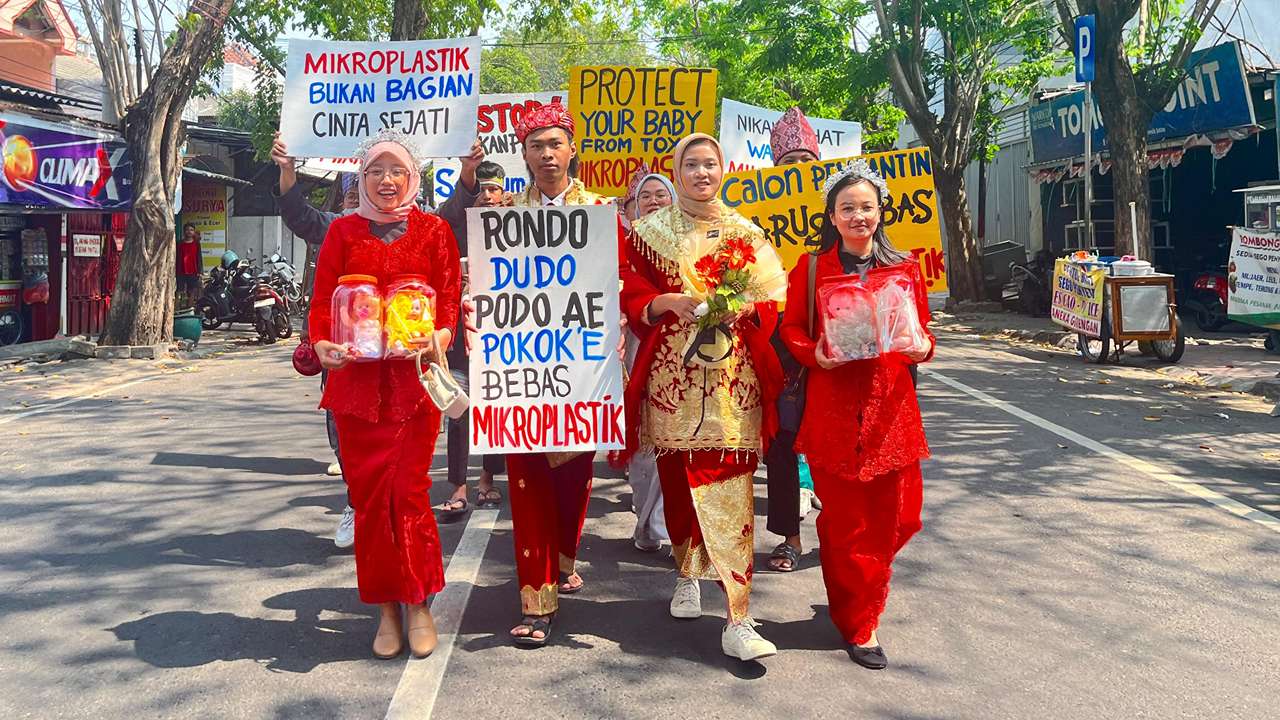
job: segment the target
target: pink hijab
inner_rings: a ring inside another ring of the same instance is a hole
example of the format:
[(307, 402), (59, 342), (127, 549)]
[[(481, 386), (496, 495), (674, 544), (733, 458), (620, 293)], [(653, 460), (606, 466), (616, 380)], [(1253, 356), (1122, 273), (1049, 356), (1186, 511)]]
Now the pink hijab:
[[(360, 175), (357, 182), (359, 193), (359, 205), (357, 212), (360, 216), (380, 224), (389, 224), (405, 220), (416, 204), (421, 178), (420, 170), (409, 151), (398, 142), (390, 141), (383, 141), (375, 144), (367, 151), (361, 165)], [(369, 197), (365, 171), (374, 162), (387, 153), (410, 171), (403, 195), (397, 198), (397, 204), (389, 210), (383, 210), (377, 207)]]

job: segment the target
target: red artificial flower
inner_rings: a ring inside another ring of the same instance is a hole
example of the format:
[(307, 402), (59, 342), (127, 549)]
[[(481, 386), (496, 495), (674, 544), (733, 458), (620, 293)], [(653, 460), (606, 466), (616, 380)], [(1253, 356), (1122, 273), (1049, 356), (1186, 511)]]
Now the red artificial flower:
[(722, 252), (722, 256), (730, 269), (739, 270), (756, 261), (754, 250), (747, 240), (740, 238), (725, 241)]
[(709, 255), (704, 256), (696, 262), (694, 268), (698, 276), (709, 289), (714, 289), (718, 287), (722, 279), (723, 269), (719, 258), (714, 255)]

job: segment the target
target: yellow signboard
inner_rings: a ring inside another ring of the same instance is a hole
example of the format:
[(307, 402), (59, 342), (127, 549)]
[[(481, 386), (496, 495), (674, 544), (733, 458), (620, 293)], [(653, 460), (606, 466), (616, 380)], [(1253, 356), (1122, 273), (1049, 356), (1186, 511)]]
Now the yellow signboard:
[(182, 197), (181, 225), (178, 229), (180, 236), (188, 224), (194, 225), (201, 238), (202, 267), (205, 272), (218, 265), (222, 254), (226, 251), (227, 211), (226, 187), (217, 184), (200, 182), (184, 182)]
[(819, 248), (821, 228), (825, 220), (822, 187), (829, 175), (841, 169), (854, 159), (863, 159), (887, 181), (891, 198), (882, 215), (886, 234), (895, 247), (912, 253), (918, 259), (929, 293), (945, 291), (947, 287), (939, 216), (936, 205), (931, 156), (926, 148), (863, 155), (855, 158), (789, 165), (726, 174), (721, 190), (721, 200), (760, 226), (778, 250), (786, 267), (791, 269), (802, 255)]
[(1102, 266), (1074, 263), (1067, 259), (1058, 259), (1055, 263), (1051, 309), (1051, 319), (1056, 323), (1076, 332), (1093, 337), (1100, 337), (1106, 271)]
[(571, 68), (569, 78), (570, 109), (574, 116), (579, 159), (578, 177), (592, 191), (613, 196), (624, 195), (630, 177), (644, 163), (653, 171), (672, 177), (672, 152), (680, 139), (694, 132), (716, 134), (717, 70), (704, 68), (592, 66)]

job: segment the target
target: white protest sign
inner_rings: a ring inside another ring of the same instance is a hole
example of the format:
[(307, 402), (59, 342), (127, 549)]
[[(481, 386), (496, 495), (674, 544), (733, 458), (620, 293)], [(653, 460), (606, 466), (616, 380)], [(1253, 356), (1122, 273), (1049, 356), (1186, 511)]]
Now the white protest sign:
[(475, 119), (479, 97), (480, 38), (470, 37), (461, 39), (394, 42), (338, 42), (290, 39), (281, 115), (281, 137), (293, 156), (307, 158), (342, 158), (354, 156), (357, 145), (386, 127), (407, 134), (421, 157), (451, 157), (466, 154), (475, 138)]
[(1233, 231), (1233, 238), (1228, 265), (1228, 315), (1231, 320), (1280, 330), (1280, 232), (1236, 227)]
[(611, 205), (523, 208), (473, 208), (468, 210), (468, 271), (478, 333), (470, 340), (471, 451), (480, 454), (581, 451), (623, 448), (625, 440), (622, 367), (616, 348), (619, 342), (620, 304), (617, 264), (617, 209)]
[[(522, 149), (516, 138), (515, 125), (528, 112), (557, 99), (567, 106), (568, 91), (548, 91), (530, 93), (486, 94), (480, 95), (477, 122), (479, 137), (486, 151), (486, 160), (499, 164), (505, 171), (504, 191), (515, 193), (524, 191), (528, 180)], [(460, 161), (453, 159), (436, 161), (434, 173), (435, 201), (440, 203), (452, 196), (460, 168)]]
[[(782, 117), (783, 113), (724, 98), (721, 107), (720, 139), (728, 172), (772, 166), (774, 164), (770, 144), (770, 132), (774, 123)], [(823, 119), (809, 117), (809, 122), (817, 137), (822, 159), (844, 158), (861, 155), (861, 124), (856, 122)]]

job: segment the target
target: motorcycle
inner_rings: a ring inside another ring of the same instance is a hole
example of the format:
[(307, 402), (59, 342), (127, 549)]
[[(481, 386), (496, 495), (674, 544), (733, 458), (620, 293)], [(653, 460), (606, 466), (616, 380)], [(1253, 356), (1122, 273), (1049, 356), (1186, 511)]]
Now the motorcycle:
[(302, 289), (298, 281), (297, 272), (289, 261), (278, 253), (274, 253), (265, 260), (265, 269), (269, 276), (271, 285), (286, 301), (286, 309), (290, 314), (301, 310), (303, 295)]
[(1024, 313), (1033, 317), (1043, 317), (1049, 314), (1052, 298), (1052, 259), (1049, 253), (1041, 250), (1032, 261), (1024, 263), (1011, 262), (1009, 266), (1010, 272), (1010, 281), (1003, 286), (1001, 297), (1003, 305), (1016, 306)]
[(200, 299), (196, 302), (196, 312), (204, 329), (213, 331), (224, 324), (244, 323), (253, 325), (263, 343), (269, 344), (292, 335), (292, 324), (285, 307), (285, 301), (277, 291), (256, 272), (252, 264), (229, 253), (221, 265), (212, 269)]
[(1228, 287), (1227, 274), (1224, 270), (1212, 270), (1202, 272), (1194, 279), (1191, 290), (1184, 302), (1186, 307), (1192, 311), (1197, 326), (1203, 331), (1210, 332), (1218, 330), (1228, 323), (1227, 313)]

